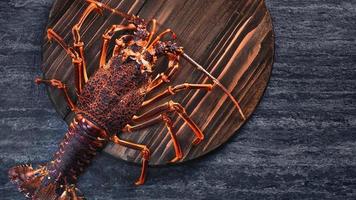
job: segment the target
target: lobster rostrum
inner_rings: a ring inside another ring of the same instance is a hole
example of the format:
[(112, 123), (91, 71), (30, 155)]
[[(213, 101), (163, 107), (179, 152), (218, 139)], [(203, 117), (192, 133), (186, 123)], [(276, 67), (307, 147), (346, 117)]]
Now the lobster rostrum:
[[(170, 113), (178, 114), (192, 130), (196, 137), (192, 144), (197, 145), (205, 138), (202, 132), (190, 118), (181, 104), (170, 100), (147, 111), (140, 115), (136, 115), (141, 108), (185, 90), (202, 89), (210, 91), (216, 85), (225, 92), (233, 102), (240, 113), (242, 120), (245, 117), (237, 101), (220, 82), (186, 54), (173, 40), (177, 37), (169, 28), (156, 36), (156, 19), (147, 22), (137, 16), (126, 14), (94, 0), (86, 0), (88, 6), (72, 29), (74, 44), (70, 46), (52, 29), (48, 29), (47, 34), (48, 39), (57, 42), (67, 53), (71, 57), (75, 74), (75, 85), (78, 96), (76, 103), (72, 101), (65, 84), (58, 80), (36, 78), (35, 83), (42, 83), (62, 90), (69, 107), (75, 115), (53, 159), (46, 164), (35, 168), (28, 164), (16, 166), (9, 170), (9, 177), (28, 198), (39, 200), (54, 200), (85, 199), (76, 186), (78, 177), (90, 163), (97, 153), (101, 151), (106, 145), (110, 141), (120, 145), (140, 151), (142, 155), (142, 168), (140, 176), (135, 184), (140, 185), (145, 182), (147, 168), (150, 156), (150, 150), (146, 145), (133, 143), (119, 138), (119, 134), (132, 132), (149, 127), (158, 123), (164, 123), (171, 137), (176, 155), (170, 162), (177, 162), (184, 156), (174, 132)], [(81, 27), (90, 13), (107, 11), (124, 18), (128, 21), (127, 25), (113, 25), (105, 31), (102, 37), (102, 46), (100, 60), (100, 65), (92, 77), (88, 78), (86, 68), (86, 62), (84, 52), (84, 43), (81, 39), (80, 32)], [(156, 88), (168, 82), (177, 71), (181, 57), (188, 61), (212, 80), (214, 84), (194, 84), (186, 83), (174, 86), (170, 86), (164, 91), (149, 99), (145, 99), (145, 96)], [(153, 78), (152, 73), (155, 69), (156, 62), (159, 57), (167, 57), (169, 61), (167, 70)], [(121, 31), (132, 32), (115, 39), (115, 44), (111, 58), (107, 62), (108, 47), (115, 34)], [(172, 39), (162, 40), (168, 35)]]

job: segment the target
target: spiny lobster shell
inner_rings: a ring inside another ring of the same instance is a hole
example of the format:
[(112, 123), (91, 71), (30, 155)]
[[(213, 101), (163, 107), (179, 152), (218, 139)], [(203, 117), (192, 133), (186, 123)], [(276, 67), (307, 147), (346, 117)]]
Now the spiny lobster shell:
[[(251, 115), (260, 100), (267, 85), (272, 67), (274, 50), (274, 40), (271, 19), (263, 0), (246, 0), (236, 1), (232, 0), (206, 1), (186, 0), (150, 1), (108, 0), (108, 4), (125, 12), (136, 14), (145, 19), (156, 18), (159, 23), (159, 29), (170, 28), (177, 33), (179, 44), (210, 72), (224, 84), (240, 102), (247, 117)], [(195, 122), (204, 130), (205, 140), (198, 146), (194, 147), (190, 144), (194, 136), (182, 121), (177, 119), (174, 124), (178, 134), (178, 138), (185, 155), (182, 161), (187, 161), (205, 154), (227, 141), (243, 124), (231, 102), (220, 90), (216, 89), (211, 92), (197, 91), (191, 91), (174, 96), (174, 100), (185, 106)], [(83, 38), (86, 43), (86, 56), (91, 59), (88, 63), (90, 75), (97, 69), (101, 35), (110, 24), (121, 24), (124, 20), (120, 17), (104, 14), (103, 16), (97, 15), (90, 16), (88, 22), (83, 25)], [(137, 133), (125, 135), (122, 138), (146, 144), (153, 150), (150, 164), (166, 164), (174, 154), (167, 131), (163, 124)], [(71, 41), (71, 28), (78, 17), (85, 7), (85, 2), (81, 0), (56, 0), (52, 9), (48, 25), (57, 28), (67, 41)], [(43, 71), (46, 78), (58, 78), (71, 85), (73, 84), (72, 67), (63, 67), (72, 65), (60, 47), (48, 43), (46, 37), (43, 48)], [(186, 62), (182, 62), (180, 70), (171, 83), (173, 85), (186, 82), (197, 83), (210, 82), (206, 77)], [(60, 92), (48, 88), (49, 95), (56, 109), (66, 121), (70, 122), (73, 117), (70, 113)], [(105, 150), (111, 154), (128, 161), (140, 162), (141, 158), (138, 152), (113, 145), (109, 145)], [(159, 65), (163, 69), (167, 64)], [(71, 90), (74, 97), (75, 90)]]

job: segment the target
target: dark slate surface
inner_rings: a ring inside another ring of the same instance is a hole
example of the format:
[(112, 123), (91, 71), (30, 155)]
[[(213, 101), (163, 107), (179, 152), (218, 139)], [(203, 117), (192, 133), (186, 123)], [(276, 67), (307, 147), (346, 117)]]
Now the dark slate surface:
[[(329, 0), (268, 0), (267, 4), (272, 14), (276, 35), (276, 59), (270, 83), (262, 102), (253, 116), (235, 137), (218, 150), (200, 159), (176, 166), (150, 168), (148, 181), (144, 186), (136, 187), (132, 184), (139, 172), (139, 167), (116, 159), (106, 154), (100, 156), (81, 178), (79, 187), (89, 199), (275, 199), (356, 199), (356, 40), (356, 1), (352, 0), (339, 1)], [(66, 129), (66, 125), (55, 112), (43, 87), (38, 87), (33, 84), (33, 77), (40, 75), (39, 65), (41, 60), (41, 44), (48, 14), (52, 0), (2, 0), (0, 4), (0, 149), (0, 199), (25, 199), (7, 179), (7, 169), (17, 163), (41, 163), (47, 161), (55, 151)]]

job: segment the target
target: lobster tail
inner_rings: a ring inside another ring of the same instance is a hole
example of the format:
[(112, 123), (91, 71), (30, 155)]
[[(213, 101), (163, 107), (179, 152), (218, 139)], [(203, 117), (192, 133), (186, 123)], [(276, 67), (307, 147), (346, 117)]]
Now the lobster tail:
[(33, 200), (83, 200), (85, 199), (81, 193), (76, 187), (77, 179), (78, 177), (90, 163), (91, 160), (95, 157), (96, 153), (101, 151), (105, 146), (107, 142), (107, 133), (89, 121), (85, 119), (82, 115), (78, 114), (70, 125), (68, 131), (61, 143), (59, 149), (55, 155), (53, 161), (51, 161), (46, 164), (35, 169), (29, 164), (15, 166), (8, 171), (10, 181), (16, 184), (20, 192), (24, 193), (27, 197)]
[(20, 192), (24, 193), (26, 197), (35, 200), (83, 200), (85, 199), (80, 191), (76, 188), (74, 184), (68, 185), (65, 184), (63, 185), (58, 182), (49, 180), (47, 175), (48, 173), (46, 167), (41, 166), (37, 169), (33, 169), (31, 165), (25, 164), (27, 165), (22, 165), (16, 166), (10, 169), (8, 173), (9, 178), (12, 182), (16, 184)]

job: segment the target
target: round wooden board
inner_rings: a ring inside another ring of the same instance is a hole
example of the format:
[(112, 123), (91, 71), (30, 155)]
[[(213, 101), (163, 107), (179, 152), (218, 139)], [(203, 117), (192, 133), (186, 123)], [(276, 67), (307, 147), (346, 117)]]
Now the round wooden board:
[[(146, 19), (156, 18), (159, 24), (159, 31), (169, 28), (175, 31), (178, 37), (177, 42), (185, 48), (185, 52), (202, 65), (225, 85), (238, 100), (247, 118), (251, 115), (260, 100), (267, 85), (272, 67), (274, 51), (274, 35), (270, 16), (263, 0), (207, 0), (159, 0), (155, 1), (143, 0), (104, 0), (102, 2), (120, 10), (134, 14)], [(196, 124), (203, 130), (205, 137), (204, 141), (196, 146), (191, 145), (194, 138), (193, 133), (182, 120), (174, 115), (174, 128), (178, 135), (178, 138), (185, 156), (180, 162), (190, 160), (206, 154), (224, 143), (244, 124), (230, 99), (216, 86), (211, 92), (199, 91), (188, 91), (176, 95), (171, 99), (182, 104)], [(101, 44), (101, 34), (112, 24), (121, 24), (126, 22), (122, 19), (104, 12), (103, 15), (93, 14), (88, 18), (81, 31), (85, 46), (89, 75), (92, 75), (97, 68)], [(174, 149), (168, 133), (163, 124), (159, 124), (148, 129), (130, 134), (122, 134), (121, 138), (138, 143), (147, 144), (150, 148), (152, 153), (150, 165), (165, 164), (174, 157)], [(71, 96), (75, 99), (73, 68), (70, 59), (62, 48), (55, 43), (50, 44), (46, 36), (43, 47), (43, 63), (42, 68), (45, 78), (54, 78), (64, 81), (70, 88)], [(87, 4), (84, 0), (56, 0), (50, 14), (48, 25), (63, 37), (68, 44), (72, 44), (71, 28), (77, 21)], [(182, 60), (178, 73), (170, 84), (174, 85), (185, 82), (194, 83), (210, 83), (211, 81), (187, 62)], [(48, 88), (48, 94), (56, 109), (67, 122), (71, 121), (73, 114), (69, 111), (62, 93), (56, 89)], [(129, 161), (140, 162), (141, 158), (139, 152), (116, 145), (110, 143), (105, 151), (119, 158)], [(165, 60), (158, 64), (158, 70), (163, 71), (167, 64)], [(158, 103), (167, 102), (166, 98)], [(165, 89), (168, 85), (164, 85), (161, 90)]]

